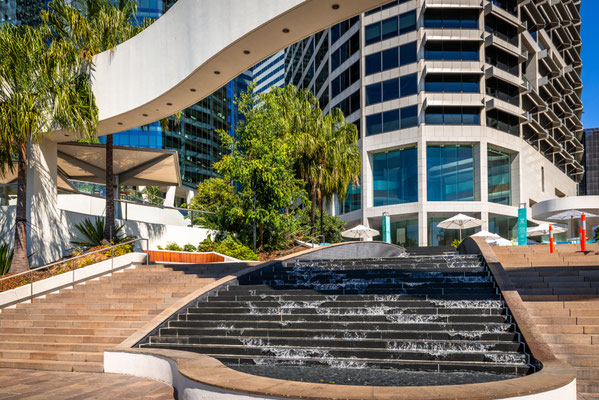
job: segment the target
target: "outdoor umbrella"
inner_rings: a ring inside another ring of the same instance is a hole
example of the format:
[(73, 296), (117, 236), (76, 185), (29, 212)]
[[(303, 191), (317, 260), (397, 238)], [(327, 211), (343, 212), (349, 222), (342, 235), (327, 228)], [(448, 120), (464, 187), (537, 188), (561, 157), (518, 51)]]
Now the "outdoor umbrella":
[(489, 244), (499, 246), (512, 246), (515, 244), (511, 241), (503, 238), (501, 238), (494, 241), (489, 243)]
[(462, 239), (462, 229), (474, 228), (482, 225), (482, 221), (478, 219), (462, 214), (458, 214), (454, 216), (437, 224), (437, 227), (447, 229), (459, 229), (460, 233), (460, 242)]
[(364, 239), (371, 238), (375, 236), (379, 235), (379, 231), (374, 229), (369, 228), (362, 225), (358, 225), (354, 227), (341, 233), (342, 237)]
[(481, 230), (481, 231), (470, 236), (473, 237), (479, 237), (483, 238), (488, 242), (494, 242), (500, 239), (503, 239), (500, 235), (486, 231), (487, 230)]
[[(550, 234), (549, 227), (550, 224), (541, 224), (541, 225), (534, 227), (528, 228), (527, 231), (527, 235), (528, 237), (549, 235)], [(567, 229), (561, 226), (557, 225), (553, 225), (553, 230), (554, 234), (558, 233), (562, 233), (567, 231)]]
[(586, 217), (598, 217), (595, 215), (590, 213), (586, 213), (578, 210), (568, 210), (549, 217), (548, 220), (570, 220), (570, 227), (571, 231), (570, 236), (574, 236), (574, 226), (573, 219), (581, 219), (582, 214), (584, 213)]

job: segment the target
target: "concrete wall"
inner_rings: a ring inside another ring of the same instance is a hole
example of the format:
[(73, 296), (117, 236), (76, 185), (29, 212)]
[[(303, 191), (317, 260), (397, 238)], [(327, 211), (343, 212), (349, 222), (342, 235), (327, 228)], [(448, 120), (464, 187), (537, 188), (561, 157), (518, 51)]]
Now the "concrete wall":
[[(57, 234), (39, 235), (28, 236), (29, 255), (34, 251), (30, 259), (31, 267), (37, 267), (55, 261), (68, 254), (73, 247), (70, 242), (76, 233), (75, 225), (82, 222), (91, 215), (69, 211), (58, 210), (59, 214), (54, 230)], [(167, 225), (137, 221), (126, 221), (117, 219), (117, 225), (125, 224), (124, 234), (150, 239), (150, 249), (156, 250), (159, 245), (165, 246), (168, 242), (175, 242), (181, 245), (190, 243), (196, 246), (213, 232), (206, 229), (173, 225)], [(15, 206), (1, 206), (0, 211), (0, 243), (13, 243)]]
[[(139, 204), (120, 203), (120, 207), (121, 219), (125, 220), (176, 226), (190, 226), (190, 220), (184, 218), (184, 216), (180, 211), (161, 207)], [(62, 210), (83, 214), (98, 216), (105, 216), (105, 200), (101, 198), (80, 194), (58, 194), (58, 208)]]
[(397, 245), (380, 242), (365, 241), (363, 242), (356, 242), (344, 243), (332, 246), (328, 246), (318, 250), (318, 248), (311, 252), (297, 257), (291, 259), (306, 260), (337, 259), (369, 258), (386, 257), (398, 257), (406, 254), (405, 249)]

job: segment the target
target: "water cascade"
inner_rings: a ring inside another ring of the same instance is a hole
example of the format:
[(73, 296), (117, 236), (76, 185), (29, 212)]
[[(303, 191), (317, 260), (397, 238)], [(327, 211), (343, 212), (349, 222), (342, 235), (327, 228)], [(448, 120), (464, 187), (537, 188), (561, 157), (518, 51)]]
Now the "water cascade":
[(389, 386), (461, 384), (509, 379), (534, 372), (529, 355), (489, 272), (477, 256), (445, 254), (374, 259), (295, 261), (268, 266), (238, 279), (240, 285), (232, 285), (200, 301), (172, 320), (140, 346), (192, 351), (213, 356), (232, 368), (251, 374), (289, 380), (343, 384)]

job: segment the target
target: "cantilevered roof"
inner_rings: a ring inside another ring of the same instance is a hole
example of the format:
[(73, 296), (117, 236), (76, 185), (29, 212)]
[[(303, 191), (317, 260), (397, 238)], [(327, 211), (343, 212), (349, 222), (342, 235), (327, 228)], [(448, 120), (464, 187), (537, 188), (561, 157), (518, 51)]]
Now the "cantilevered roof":
[[(177, 186), (181, 185), (178, 155), (176, 151), (169, 150), (114, 146), (113, 155), (113, 167), (115, 178), (119, 185), (140, 186)], [(60, 189), (73, 190), (69, 180), (74, 180), (95, 183), (104, 184), (106, 177), (105, 166), (106, 162), (105, 153), (105, 146), (100, 144), (72, 143), (63, 143), (57, 145), (57, 184)], [(4, 177), (0, 176), (0, 184), (11, 183), (17, 179), (16, 170), (10, 171)]]

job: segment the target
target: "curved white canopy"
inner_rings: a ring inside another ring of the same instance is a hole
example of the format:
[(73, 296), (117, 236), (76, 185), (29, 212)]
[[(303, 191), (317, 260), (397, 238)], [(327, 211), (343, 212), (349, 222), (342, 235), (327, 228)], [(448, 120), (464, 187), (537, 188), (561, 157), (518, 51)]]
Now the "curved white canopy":
[[(179, 0), (172, 8), (143, 32), (112, 50), (96, 55), (93, 77), (93, 89), (99, 111), (99, 135), (105, 135), (144, 125), (171, 115), (201, 100), (255, 64), (282, 49), (336, 23), (388, 2), (388, 0)], [(54, 133), (54, 141), (68, 141), (64, 131)]]

